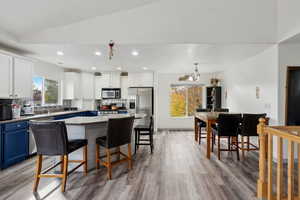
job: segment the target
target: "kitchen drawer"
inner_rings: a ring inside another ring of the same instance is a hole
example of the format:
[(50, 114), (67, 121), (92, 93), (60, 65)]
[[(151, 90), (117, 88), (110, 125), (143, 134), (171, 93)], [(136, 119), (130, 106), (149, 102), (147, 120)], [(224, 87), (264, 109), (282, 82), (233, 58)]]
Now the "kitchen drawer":
[(5, 124), (4, 123), (3, 128), (5, 132), (8, 131), (12, 131), (22, 129), (27, 129), (28, 127), (28, 122), (26, 121), (22, 121), (24, 122), (18, 122)]

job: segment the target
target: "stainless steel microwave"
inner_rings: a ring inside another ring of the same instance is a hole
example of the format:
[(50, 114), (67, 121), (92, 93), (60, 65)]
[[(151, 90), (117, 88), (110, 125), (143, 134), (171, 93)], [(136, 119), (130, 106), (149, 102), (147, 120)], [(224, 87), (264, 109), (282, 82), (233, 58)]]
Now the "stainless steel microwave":
[(120, 99), (121, 97), (121, 89), (119, 88), (102, 88), (101, 95), (102, 99)]

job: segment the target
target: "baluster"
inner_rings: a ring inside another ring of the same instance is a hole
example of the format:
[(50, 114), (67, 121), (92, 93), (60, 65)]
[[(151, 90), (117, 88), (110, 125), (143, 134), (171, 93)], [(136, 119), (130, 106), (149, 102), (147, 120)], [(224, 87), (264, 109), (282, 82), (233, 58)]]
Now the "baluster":
[(281, 200), (282, 198), (282, 189), (283, 183), (282, 185), (283, 177), (283, 168), (282, 155), (282, 151), (283, 139), (281, 137), (277, 136), (277, 160), (278, 158), (277, 167), (277, 200)]
[(294, 146), (292, 141), (288, 141), (288, 200), (292, 200), (294, 199), (293, 188), (294, 190), (293, 186), (294, 176), (293, 178), (294, 164)]
[(272, 189), (272, 183), (273, 185), (272, 178), (272, 166), (273, 162), (272, 164), (273, 158), (273, 135), (269, 134), (268, 137), (268, 187), (267, 185), (268, 193), (267, 191), (268, 200), (272, 200), (272, 194), (273, 196)]
[(260, 151), (259, 152), (259, 177), (257, 185), (257, 194), (258, 198), (262, 199), (267, 197), (267, 183), (265, 173), (266, 175), (266, 134), (264, 130), (265, 126), (265, 122), (266, 122), (264, 118), (260, 118), (259, 120), (259, 124), (257, 127), (257, 131), (259, 134)]

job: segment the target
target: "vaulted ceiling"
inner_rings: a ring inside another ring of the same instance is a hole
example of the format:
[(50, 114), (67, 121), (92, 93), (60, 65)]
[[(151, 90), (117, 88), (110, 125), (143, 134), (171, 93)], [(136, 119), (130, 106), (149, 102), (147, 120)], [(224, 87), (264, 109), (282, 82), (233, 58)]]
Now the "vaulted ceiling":
[[(276, 1), (272, 0), (208, 0), (132, 0), (128, 1), (120, 0), (91, 0), (87, 1), (77, 0), (62, 1), (58, 0), (45, 1), (33, 0), (20, 1), (14, 0), (6, 0), (0, 8), (0, 41), (8, 43), (8, 37), (11, 45), (29, 52), (27, 55), (54, 63), (63, 62), (65, 67), (88, 68), (92, 65), (96, 65), (101, 70), (107, 70), (112, 69), (116, 66), (121, 66), (130, 70), (136, 70), (145, 66), (153, 70), (179, 72), (183, 68), (192, 69), (192, 63), (198, 61), (208, 66), (220, 66), (234, 63), (261, 51), (270, 45), (276, 42)], [(108, 61), (106, 56), (108, 40), (114, 40), (118, 46), (119, 56), (115, 58), (113, 62)], [(140, 51), (140, 56), (134, 60), (130, 54), (133, 49)], [(97, 49), (103, 51), (103, 57), (93, 57), (93, 53)], [(66, 56), (62, 58), (55, 55), (57, 50), (64, 50)], [(217, 67), (212, 67), (213, 70), (221, 70)]]

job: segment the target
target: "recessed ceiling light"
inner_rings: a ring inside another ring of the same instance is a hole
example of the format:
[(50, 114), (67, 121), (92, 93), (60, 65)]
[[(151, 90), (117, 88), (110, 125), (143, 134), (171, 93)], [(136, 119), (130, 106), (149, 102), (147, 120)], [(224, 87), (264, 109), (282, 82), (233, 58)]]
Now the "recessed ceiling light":
[(123, 69), (121, 67), (117, 67), (117, 71), (118, 69), (119, 71)]
[(134, 51), (133, 50), (131, 54), (134, 56), (138, 56), (139, 54), (139, 52), (135, 50)]
[(144, 70), (148, 70), (148, 68), (146, 67), (141, 68)]
[(93, 67), (90, 68), (95, 71), (97, 68), (93, 66)]
[(62, 56), (65, 54), (61, 51), (57, 51), (57, 55)]
[(96, 51), (95, 54), (97, 56), (101, 56), (103, 54), (99, 51)]

